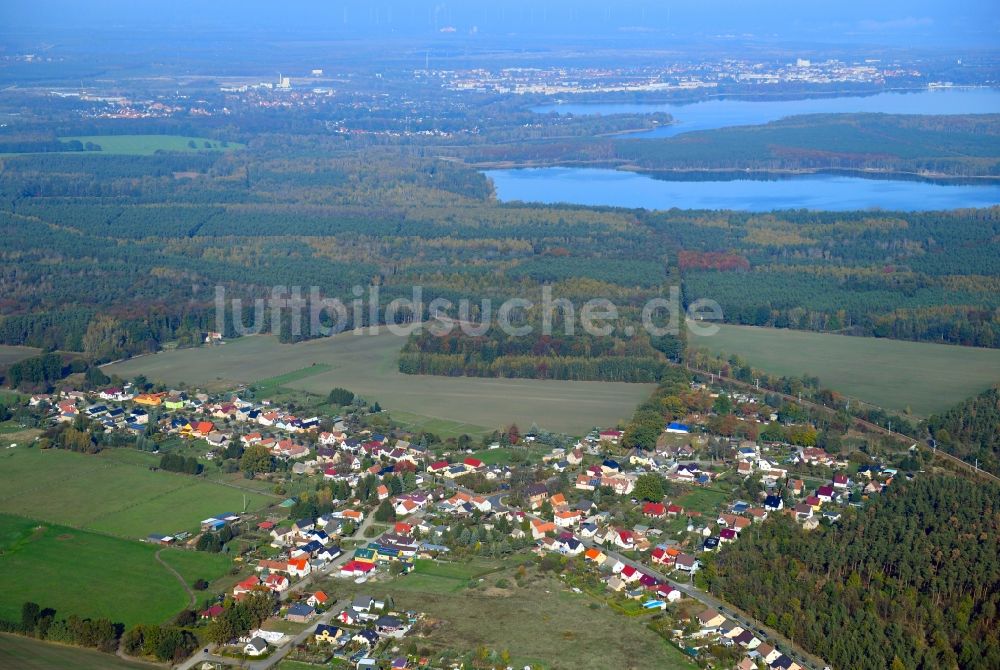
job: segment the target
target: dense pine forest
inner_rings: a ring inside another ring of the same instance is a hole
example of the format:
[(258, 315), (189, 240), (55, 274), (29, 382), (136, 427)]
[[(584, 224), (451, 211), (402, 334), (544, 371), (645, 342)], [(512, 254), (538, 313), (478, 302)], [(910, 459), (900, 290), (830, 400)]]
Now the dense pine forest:
[(941, 415), (932, 416), (928, 422), (928, 430), (935, 440), (937, 447), (955, 455), (970, 463), (978, 462), (978, 467), (994, 473), (1000, 473), (1000, 387), (994, 387), (973, 398), (969, 399)]
[(985, 669), (1000, 667), (1000, 516), (997, 509), (1000, 488), (944, 477), (921, 477), (913, 481), (895, 480), (886, 493), (861, 510), (849, 512), (836, 524), (805, 532), (785, 514), (743, 533), (743, 537), (723, 550), (708, 572), (712, 590), (841, 668), (881, 670)]

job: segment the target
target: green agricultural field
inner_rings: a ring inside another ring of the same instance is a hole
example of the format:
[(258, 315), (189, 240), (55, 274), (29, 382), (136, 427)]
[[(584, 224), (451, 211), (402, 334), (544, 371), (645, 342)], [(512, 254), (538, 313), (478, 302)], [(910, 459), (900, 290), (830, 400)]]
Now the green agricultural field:
[(332, 368), (329, 364), (312, 364), (311, 366), (303, 368), (299, 370), (253, 382), (254, 389), (260, 393), (267, 393), (282, 386), (286, 386), (290, 383), (326, 372)]
[[(559, 580), (529, 571), (529, 581), (519, 587), (516, 582), (516, 561), (477, 561), (467, 565), (446, 563), (429, 566), (418, 564), (414, 573), (387, 583), (357, 585), (341, 580), (331, 581), (329, 588), (346, 600), (363, 591), (378, 596), (391, 595), (397, 610), (413, 609), (426, 613), (431, 629), (418, 643), (438, 653), (445, 650), (472, 652), (482, 645), (496, 651), (510, 650), (514, 668), (530, 664), (543, 668), (574, 668), (578, 670), (606, 670), (609, 659), (615, 659), (614, 667), (631, 670), (677, 670), (697, 667), (679, 651), (647, 628), (641, 617), (623, 617), (604, 605), (590, 609), (598, 601), (587, 595), (574, 593)], [(470, 578), (476, 580), (476, 588), (468, 588)]]
[(0, 345), (0, 368), (4, 368), (19, 361), (39, 354), (42, 350), (31, 347), (4, 345)]
[[(162, 453), (169, 452), (178, 453), (183, 456), (203, 459), (205, 453), (209, 448), (206, 441), (173, 437), (159, 444), (160, 455), (131, 449), (116, 449), (103, 451), (99, 457), (117, 462), (145, 467), (158, 467)], [(228, 473), (209, 464), (199, 479), (205, 481), (229, 484), (250, 492), (259, 492), (271, 494), (274, 484), (263, 480), (246, 480), (240, 472)]]
[(392, 418), (407, 426), (411, 430), (415, 432), (427, 432), (432, 433), (442, 438), (456, 437), (465, 434), (475, 437), (481, 437), (492, 432), (492, 429), (483, 426), (437, 418), (431, 418), (410, 412), (390, 410)]
[(155, 134), (153, 135), (109, 135), (60, 137), (61, 142), (77, 140), (85, 144), (89, 142), (101, 146), (101, 152), (78, 152), (82, 155), (93, 155), (94, 153), (124, 155), (152, 155), (159, 151), (179, 152), (202, 151), (228, 151), (244, 148), (243, 144), (232, 142), (225, 143), (207, 138)]
[(202, 519), (221, 512), (242, 510), (245, 495), (248, 510), (260, 509), (277, 498), (210, 482), (192, 476), (157, 471), (116, 458), (113, 451), (107, 455), (87, 455), (59, 450), (22, 449), (0, 451), (0, 511), (55, 523), (64, 524), (128, 538), (141, 539), (154, 532), (164, 534), (197, 530)]
[(853, 337), (793, 330), (723, 325), (715, 336), (692, 338), (690, 343), (717, 353), (737, 354), (752, 365), (773, 374), (795, 376), (806, 374), (817, 376), (823, 386), (888, 409), (905, 411), (908, 406), (914, 414), (924, 416), (944, 410), (1000, 381), (1000, 350), (871, 338)]
[(397, 354), (405, 340), (384, 330), (378, 336), (346, 334), (285, 346), (269, 335), (237, 339), (220, 346), (168, 351), (106, 366), (104, 372), (130, 378), (140, 374), (173, 386), (181, 382), (217, 390), (300, 371), (316, 364), (330, 366), (327, 371), (288, 381), (285, 387), (326, 396), (330, 389), (341, 385), (369, 400), (375, 400), (406, 425), (451, 435), (458, 431), (480, 434), (514, 422), (525, 428), (534, 423), (545, 429), (580, 435), (594, 426), (611, 426), (630, 417), (634, 407), (651, 393), (654, 385), (608, 382), (505, 379), (403, 375), (397, 369)]
[(150, 665), (126, 661), (110, 654), (105, 654), (94, 650), (46, 642), (20, 636), (0, 634), (0, 668), (16, 668), (20, 670), (63, 670), (70, 667), (76, 670), (149, 670)]
[[(0, 572), (5, 576), (5, 587), (0, 593), (0, 618), (17, 620), (23, 602), (30, 600), (55, 609), (58, 616), (106, 617), (129, 626), (138, 623), (162, 623), (189, 604), (187, 591), (174, 575), (156, 560), (158, 547), (58, 525), (41, 523), (17, 516), (0, 514)], [(228, 562), (213, 561), (196, 566), (206, 579), (212, 581), (228, 571)], [(182, 574), (190, 573), (195, 563), (193, 559), (171, 556), (184, 550), (163, 548), (161, 554), (169, 562), (183, 567)]]

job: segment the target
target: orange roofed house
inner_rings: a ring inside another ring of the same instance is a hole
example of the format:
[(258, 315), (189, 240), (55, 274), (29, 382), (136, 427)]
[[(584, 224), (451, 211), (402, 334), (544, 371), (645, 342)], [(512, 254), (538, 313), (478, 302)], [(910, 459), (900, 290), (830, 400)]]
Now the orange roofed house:
[(163, 398), (168, 394), (165, 393), (144, 393), (136, 395), (133, 399), (133, 402), (140, 405), (149, 406), (159, 406), (162, 402)]
[(537, 540), (546, 536), (546, 533), (555, 531), (557, 526), (552, 522), (546, 522), (536, 519), (531, 519), (531, 531), (533, 539)]

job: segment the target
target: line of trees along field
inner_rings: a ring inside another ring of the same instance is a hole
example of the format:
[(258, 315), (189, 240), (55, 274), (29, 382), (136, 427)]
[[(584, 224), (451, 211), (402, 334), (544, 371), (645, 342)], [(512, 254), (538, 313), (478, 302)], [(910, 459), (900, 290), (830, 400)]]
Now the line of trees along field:
[(996, 506), (1000, 488), (947, 477), (920, 477), (913, 481), (895, 480), (886, 493), (871, 500), (864, 509), (848, 511), (838, 523), (804, 532), (788, 515), (778, 515), (742, 534), (739, 542), (728, 545), (704, 571), (711, 590), (830, 662), (834, 667), (879, 670), (988, 669), (1000, 666), (1000, 528)]

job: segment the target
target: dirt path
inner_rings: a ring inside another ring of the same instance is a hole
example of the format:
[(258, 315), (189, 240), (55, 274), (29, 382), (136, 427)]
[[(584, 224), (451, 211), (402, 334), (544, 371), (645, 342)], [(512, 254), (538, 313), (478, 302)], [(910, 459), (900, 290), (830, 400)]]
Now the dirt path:
[(162, 560), (160, 553), (164, 550), (162, 548), (156, 552), (154, 556), (157, 562), (174, 575), (181, 584), (188, 595), (189, 600), (187, 608), (190, 609), (194, 608), (196, 601), (196, 596), (184, 579), (174, 568)]

